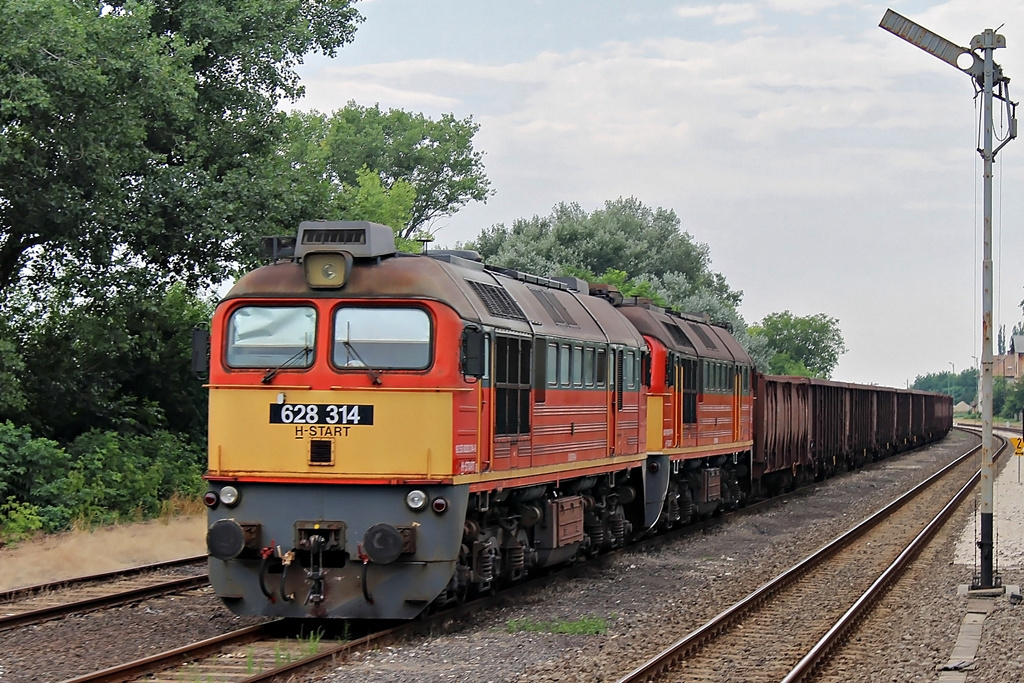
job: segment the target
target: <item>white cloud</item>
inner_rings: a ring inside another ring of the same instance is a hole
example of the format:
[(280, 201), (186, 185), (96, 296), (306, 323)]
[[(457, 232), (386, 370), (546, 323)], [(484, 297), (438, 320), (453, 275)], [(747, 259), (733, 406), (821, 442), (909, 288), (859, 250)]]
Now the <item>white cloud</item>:
[(756, 20), (760, 16), (754, 3), (722, 3), (717, 5), (682, 6), (676, 7), (673, 11), (677, 17), (685, 19), (704, 17), (713, 17), (713, 23), (717, 25), (727, 25), (750, 22)]
[(403, 89), (353, 78), (348, 74), (340, 74), (328, 67), (306, 78), (307, 95), (296, 103), (291, 103), (285, 108), (306, 110), (313, 109), (328, 113), (344, 106), (350, 100), (367, 106), (377, 103), (388, 103), (384, 108), (395, 108), (412, 110), (451, 110), (460, 106), (460, 100), (421, 90)]
[(810, 15), (818, 13), (825, 9), (846, 5), (856, 6), (858, 7), (863, 6), (862, 2), (852, 2), (849, 0), (767, 0), (765, 4), (772, 10), (782, 12), (790, 12), (805, 15)]
[(760, 16), (754, 4), (750, 3), (725, 3), (718, 6), (716, 10), (714, 24), (729, 25), (754, 21)]
[(715, 14), (716, 10), (716, 6), (712, 5), (691, 6), (685, 5), (674, 8), (673, 13), (680, 18), (689, 18), (711, 16)]

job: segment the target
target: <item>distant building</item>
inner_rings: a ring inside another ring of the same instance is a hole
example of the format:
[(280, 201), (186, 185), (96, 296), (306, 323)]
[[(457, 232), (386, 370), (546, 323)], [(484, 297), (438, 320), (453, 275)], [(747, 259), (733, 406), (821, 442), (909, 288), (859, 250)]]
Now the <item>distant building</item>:
[(1024, 372), (1024, 335), (1014, 335), (1010, 337), (1009, 353), (1002, 355), (998, 355), (993, 358), (993, 377), (1004, 377), (1010, 382), (1016, 381)]
[(954, 414), (967, 413), (972, 411), (972, 406), (967, 403), (963, 401), (959, 401), (953, 408)]

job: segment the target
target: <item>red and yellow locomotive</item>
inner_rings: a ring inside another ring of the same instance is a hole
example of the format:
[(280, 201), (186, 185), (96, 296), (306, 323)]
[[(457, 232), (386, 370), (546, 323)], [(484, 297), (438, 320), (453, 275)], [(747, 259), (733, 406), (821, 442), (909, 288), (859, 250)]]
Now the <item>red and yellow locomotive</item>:
[(657, 525), (669, 525), (741, 500), (751, 448), (751, 361), (728, 333), (698, 316), (678, 316), (640, 302), (624, 302), (614, 289), (590, 290), (580, 279), (553, 280), (485, 266), (469, 253), (397, 254), (390, 228), (365, 222), (302, 223), (293, 254), (243, 276), (222, 301), (212, 322), (210, 377), (209, 528), (210, 580), (218, 595), (238, 614), (409, 619), (434, 602), (446, 602), (545, 566), (613, 548)]

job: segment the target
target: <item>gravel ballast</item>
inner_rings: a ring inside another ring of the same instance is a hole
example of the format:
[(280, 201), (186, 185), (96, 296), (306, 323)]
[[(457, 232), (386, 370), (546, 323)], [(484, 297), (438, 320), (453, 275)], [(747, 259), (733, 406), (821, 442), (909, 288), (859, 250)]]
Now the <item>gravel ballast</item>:
[[(363, 652), (331, 670), (301, 679), (311, 681), (376, 681), (402, 683), (417, 681), (514, 682), (537, 681), (614, 681), (799, 560), (944, 465), (978, 439), (954, 431), (942, 442), (833, 479), (761, 512), (726, 522), (712, 531), (692, 536), (657, 551), (627, 555), (605, 568), (532, 594), (520, 603), (468, 621), (457, 633), (377, 651)], [(900, 628), (887, 642), (875, 643), (853, 669), (847, 668), (841, 680), (931, 680), (937, 666), (947, 661), (965, 605), (956, 588), (971, 579), (972, 567), (952, 564), (948, 553), (933, 555), (923, 576), (930, 582), (919, 591), (911, 589), (898, 609)], [(538, 623), (578, 619), (586, 616), (603, 618), (608, 628), (602, 635), (562, 635), (540, 632), (509, 632), (508, 624), (514, 620)], [(958, 531), (969, 519), (967, 510), (950, 527)]]

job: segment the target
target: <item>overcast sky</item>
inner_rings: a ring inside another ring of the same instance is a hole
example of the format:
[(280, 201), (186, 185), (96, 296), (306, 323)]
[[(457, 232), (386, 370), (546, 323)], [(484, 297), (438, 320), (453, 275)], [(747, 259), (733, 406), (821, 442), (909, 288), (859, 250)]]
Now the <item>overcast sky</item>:
[[(619, 196), (634, 196), (649, 206), (673, 209), (687, 232), (710, 247), (714, 268), (745, 293), (740, 311), (749, 324), (785, 308), (797, 315), (824, 313), (838, 318), (850, 352), (841, 357), (835, 380), (903, 386), (918, 375), (968, 367), (981, 355), (980, 320), (982, 182), (977, 125), (981, 106), (968, 76), (878, 27), (887, 6), (961, 46), (986, 28), (998, 28), (1008, 44), (994, 56), (1011, 80), (1011, 97), (1024, 95), (1012, 86), (1024, 82), (1024, 0), (895, 1), (887, 5), (839, 0), (761, 0), (726, 3), (588, 0), (374, 0), (357, 4), (367, 20), (334, 60), (311, 56), (301, 70), (308, 94), (295, 107), (330, 112), (349, 102), (441, 115), (471, 116), (481, 126), (475, 141), (496, 194), (485, 204), (473, 204), (439, 224), (438, 244), (473, 239), (485, 226), (548, 213), (558, 201), (577, 202), (590, 211)], [(997, 156), (994, 183), (995, 324), (1010, 327), (1024, 318), (1018, 305), (1024, 295), (1021, 181), (1024, 171), (1024, 139), (1011, 142)], [(997, 133), (1007, 126), (997, 110)]]

